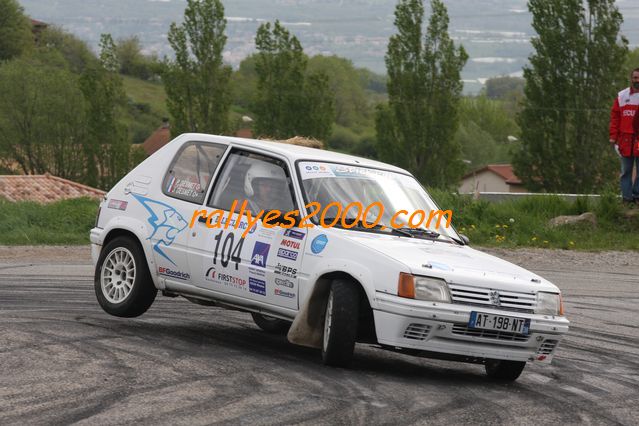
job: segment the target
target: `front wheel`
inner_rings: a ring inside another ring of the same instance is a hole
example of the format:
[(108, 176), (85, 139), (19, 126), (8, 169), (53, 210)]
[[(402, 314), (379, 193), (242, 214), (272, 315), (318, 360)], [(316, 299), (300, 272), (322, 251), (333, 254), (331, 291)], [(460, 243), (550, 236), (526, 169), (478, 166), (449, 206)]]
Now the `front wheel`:
[(291, 325), (290, 322), (269, 316), (257, 313), (251, 313), (253, 319), (256, 325), (263, 330), (269, 333), (286, 335)]
[(346, 367), (352, 360), (357, 336), (359, 312), (359, 291), (355, 284), (339, 279), (332, 282), (327, 301), (324, 325), (322, 356), (324, 364), (339, 367)]
[(146, 312), (155, 299), (157, 292), (150, 275), (147, 262), (143, 250), (131, 237), (122, 236), (115, 238), (103, 247), (97, 263), (94, 279), (94, 286), (97, 299), (103, 310), (112, 315), (120, 317), (137, 317)]
[(499, 381), (508, 382), (515, 381), (521, 374), (526, 364), (526, 362), (501, 360), (486, 360), (485, 365), (486, 374), (491, 378)]

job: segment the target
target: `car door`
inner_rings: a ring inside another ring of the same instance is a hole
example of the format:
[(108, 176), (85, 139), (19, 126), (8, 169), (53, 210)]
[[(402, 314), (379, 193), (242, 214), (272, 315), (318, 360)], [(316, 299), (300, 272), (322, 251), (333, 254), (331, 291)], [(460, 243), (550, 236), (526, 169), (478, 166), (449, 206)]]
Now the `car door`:
[(163, 178), (161, 195), (156, 197), (134, 196), (142, 205), (148, 215), (147, 221), (151, 226), (152, 230), (150, 235), (157, 272), (163, 279), (184, 283), (192, 283), (188, 262), (188, 225), (194, 210), (203, 203), (207, 188), (228, 145), (193, 141), (186, 142), (176, 154)]
[[(270, 227), (259, 220), (267, 212), (276, 209), (284, 213), (295, 209), (296, 204), (292, 189), (290, 169), (285, 159), (261, 153), (235, 148), (227, 156), (220, 170), (206, 207), (212, 218), (207, 225), (200, 219), (197, 224), (197, 231), (190, 236), (189, 247), (190, 253), (189, 262), (193, 271), (199, 271), (193, 282), (199, 287), (244, 298), (248, 300), (293, 309), (298, 309), (298, 283), (296, 271), (301, 264), (304, 239), (304, 233), (295, 229), (287, 230), (278, 226)], [(259, 197), (259, 191), (271, 185), (268, 197)], [(265, 181), (273, 181), (266, 186)]]

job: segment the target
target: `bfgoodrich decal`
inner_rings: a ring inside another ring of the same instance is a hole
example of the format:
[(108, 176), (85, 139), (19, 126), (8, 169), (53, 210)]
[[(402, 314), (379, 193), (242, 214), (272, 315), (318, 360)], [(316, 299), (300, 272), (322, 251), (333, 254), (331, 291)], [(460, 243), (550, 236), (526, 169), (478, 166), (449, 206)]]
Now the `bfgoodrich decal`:
[(183, 272), (179, 271), (175, 271), (165, 267), (159, 267), (158, 269), (158, 273), (165, 276), (182, 280), (189, 280), (190, 278), (190, 274)]

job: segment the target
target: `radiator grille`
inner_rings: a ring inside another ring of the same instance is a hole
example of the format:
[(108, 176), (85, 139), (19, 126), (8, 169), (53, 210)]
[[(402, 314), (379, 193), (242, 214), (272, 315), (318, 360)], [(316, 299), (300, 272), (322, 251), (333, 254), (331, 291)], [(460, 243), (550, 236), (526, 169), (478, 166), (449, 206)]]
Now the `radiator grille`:
[(431, 327), (430, 325), (424, 324), (415, 323), (411, 323), (406, 329), (404, 333), (404, 338), (418, 340), (425, 340), (429, 333), (430, 333)]
[[(489, 307), (503, 310), (507, 310), (520, 312), (533, 313), (536, 306), (536, 295), (532, 293), (525, 293), (488, 289), (455, 284), (449, 284), (453, 303), (468, 305), (481, 306)], [(498, 304), (494, 303), (498, 300)]]
[(529, 338), (529, 336), (508, 332), (492, 330), (487, 330), (470, 328), (463, 324), (454, 324), (452, 331), (453, 334), (483, 338), (495, 340), (506, 341), (526, 342)]
[(553, 352), (559, 342), (556, 340), (545, 340), (540, 347), (537, 352), (537, 354), (542, 355), (549, 355)]

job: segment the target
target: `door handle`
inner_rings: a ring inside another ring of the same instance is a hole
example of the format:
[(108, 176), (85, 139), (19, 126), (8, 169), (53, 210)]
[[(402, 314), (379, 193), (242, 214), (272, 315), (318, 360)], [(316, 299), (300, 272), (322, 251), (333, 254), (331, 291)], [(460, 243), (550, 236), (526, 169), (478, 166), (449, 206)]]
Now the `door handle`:
[(199, 216), (198, 218), (198, 222), (200, 222), (206, 224), (208, 218), (203, 216)]

